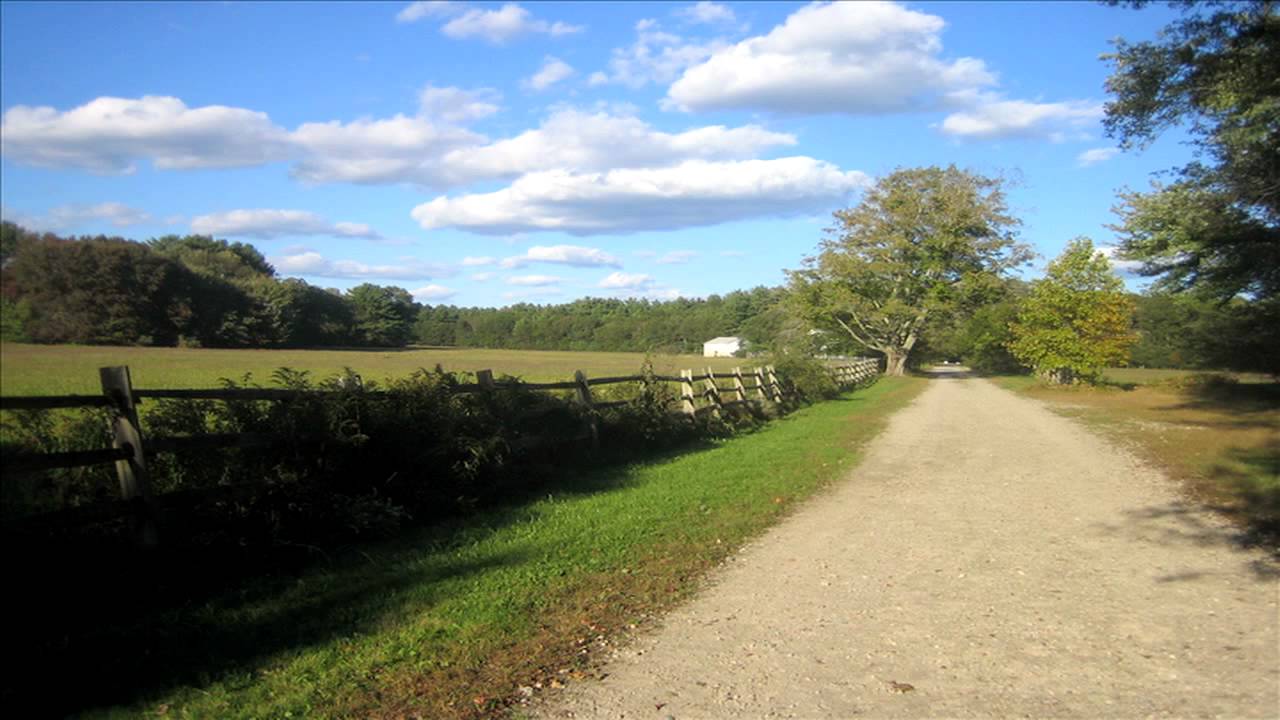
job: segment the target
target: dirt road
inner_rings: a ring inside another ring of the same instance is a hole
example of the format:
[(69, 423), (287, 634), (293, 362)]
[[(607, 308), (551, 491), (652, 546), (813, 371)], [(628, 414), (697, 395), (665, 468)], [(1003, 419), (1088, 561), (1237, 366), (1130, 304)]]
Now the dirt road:
[(1082, 717), (1280, 717), (1280, 569), (1266, 553), (1235, 546), (1232, 531), (1213, 517), (1180, 503), (1172, 483), (1104, 440), (1037, 404), (977, 379), (943, 378), (894, 419), (849, 478), (733, 557), (692, 602), (668, 616), (662, 627), (630, 644), (606, 665), (607, 679), (574, 685), (539, 710), (544, 717), (621, 718)]

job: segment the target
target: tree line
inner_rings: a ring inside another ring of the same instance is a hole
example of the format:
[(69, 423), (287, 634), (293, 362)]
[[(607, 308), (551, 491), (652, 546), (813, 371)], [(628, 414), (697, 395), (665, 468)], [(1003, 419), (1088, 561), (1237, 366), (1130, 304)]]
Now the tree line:
[[(260, 252), (251, 245), (199, 236), (168, 236), (145, 242), (105, 237), (68, 238), (31, 232), (4, 222), (0, 316), (4, 340), (61, 343), (227, 347), (398, 347), (410, 344), (504, 349), (697, 353), (706, 339), (723, 335), (742, 335), (758, 350), (799, 354), (881, 354), (880, 350), (841, 332), (835, 315), (805, 319), (803, 283), (671, 301), (589, 298), (558, 305), (519, 304), (498, 308), (419, 304), (402, 288), (363, 284), (346, 291), (320, 288), (294, 278), (280, 278)], [(1076, 248), (1074, 262), (1123, 299), (1112, 309), (1123, 317), (1116, 337), (1133, 335), (1124, 358), (1113, 353), (1099, 360), (1150, 367), (1272, 370), (1280, 341), (1265, 304), (1238, 297), (1224, 303), (1203, 295), (1158, 289), (1139, 295), (1121, 292), (1108, 267), (1089, 252)], [(913, 344), (912, 364), (955, 358), (986, 372), (1019, 372), (1031, 364), (1011, 353), (1016, 321), (1034, 293), (1035, 284), (1016, 278), (974, 274), (963, 285), (942, 274), (950, 300), (935, 294)], [(1061, 326), (1052, 313), (1048, 325)], [(927, 198), (924, 187), (912, 191)]]
[(762, 287), (703, 298), (656, 301), (637, 299), (587, 298), (560, 305), (519, 304), (501, 308), (418, 304), (405, 288), (364, 283), (345, 291), (317, 287), (297, 278), (282, 278), (254, 246), (200, 235), (166, 236), (142, 242), (107, 236), (71, 237), (32, 232), (7, 221), (0, 228), (1, 271), (0, 326), (4, 340), (59, 343), (216, 347), (401, 347), (412, 343), (442, 346), (581, 351), (699, 352), (704, 341), (720, 335), (742, 335), (762, 347), (770, 345), (784, 321), (780, 305), (783, 289)]

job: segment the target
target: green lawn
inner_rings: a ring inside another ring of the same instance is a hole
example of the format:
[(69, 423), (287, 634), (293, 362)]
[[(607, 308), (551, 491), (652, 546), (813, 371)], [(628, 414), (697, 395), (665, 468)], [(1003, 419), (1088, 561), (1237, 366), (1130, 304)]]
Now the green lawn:
[[(97, 368), (110, 365), (129, 365), (135, 387), (151, 389), (218, 387), (220, 378), (238, 379), (250, 372), (259, 383), (268, 381), (272, 372), (280, 366), (309, 371), (322, 379), (349, 367), (371, 380), (405, 376), (420, 368), (432, 368), (438, 363), (451, 372), (490, 369), (497, 375), (515, 375), (531, 381), (571, 380), (575, 370), (582, 370), (590, 376), (637, 374), (646, 356), (641, 353), (565, 352), (438, 348), (347, 350), (302, 350), (210, 349), (51, 345), (4, 343), (0, 345), (0, 395), (43, 395), (100, 393)], [(750, 363), (735, 358), (705, 358), (695, 355), (655, 355), (651, 358), (659, 374), (676, 373), (679, 369), (712, 367), (719, 371)]]
[(398, 540), (335, 558), (299, 577), (259, 581), (202, 604), (170, 612), (141, 627), (102, 629), (149, 648), (148, 654), (93, 670), (126, 678), (151, 678), (148, 689), (124, 683), (146, 697), (133, 704), (98, 710), (102, 716), (257, 717), (476, 716), (501, 710), (520, 686), (554, 685), (590, 674), (590, 656), (695, 589), (700, 575), (821, 487), (846, 473), (859, 458), (858, 447), (880, 430), (886, 417), (921, 391), (927, 380), (889, 377), (871, 387), (796, 412), (753, 432), (697, 450), (632, 465), (563, 477), (532, 505), (483, 512), (458, 527), (418, 531)]

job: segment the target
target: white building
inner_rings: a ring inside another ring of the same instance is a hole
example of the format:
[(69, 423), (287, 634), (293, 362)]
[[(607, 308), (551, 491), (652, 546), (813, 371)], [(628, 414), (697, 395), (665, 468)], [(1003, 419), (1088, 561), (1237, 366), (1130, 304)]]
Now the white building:
[(704, 357), (733, 357), (737, 353), (745, 348), (746, 343), (742, 338), (728, 336), (730, 337), (718, 337), (704, 343), (703, 353)]

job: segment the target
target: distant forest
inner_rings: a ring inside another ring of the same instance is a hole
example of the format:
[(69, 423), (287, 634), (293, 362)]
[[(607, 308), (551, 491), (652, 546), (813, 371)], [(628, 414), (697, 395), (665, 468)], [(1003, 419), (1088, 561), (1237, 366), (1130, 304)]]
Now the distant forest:
[[(6, 221), (0, 230), (0, 339), (19, 342), (208, 347), (399, 347), (412, 344), (506, 349), (699, 353), (704, 341), (724, 334), (744, 337), (759, 351), (797, 350), (872, 354), (846, 338), (813, 334), (787, 311), (787, 289), (762, 287), (703, 298), (669, 300), (587, 298), (559, 305), (518, 304), (498, 309), (419, 304), (404, 288), (365, 283), (344, 291), (317, 287), (297, 278), (281, 278), (254, 246), (196, 235), (159, 237), (143, 243), (113, 236), (71, 237), (34, 233)], [(1224, 368), (1276, 372), (1277, 326), (1262, 304), (1237, 299), (1224, 305), (1188, 294), (1153, 293), (1135, 296), (1133, 326), (1139, 338), (1130, 355), (1133, 366), (1180, 368)], [(1029, 287), (1024, 281), (1008, 280), (1003, 299), (963, 316), (939, 316), (926, 330), (914, 358), (916, 363), (955, 358), (986, 371), (1018, 371), (1018, 365), (1005, 350), (1009, 325)]]
[(764, 349), (772, 344), (784, 323), (781, 288), (760, 288), (697, 299), (660, 300), (587, 298), (560, 305), (519, 304), (500, 309), (418, 304), (406, 289), (365, 283), (345, 291), (321, 288), (296, 278), (281, 278), (254, 246), (196, 235), (162, 237), (143, 242), (107, 236), (66, 237), (29, 231), (9, 221), (0, 228), (2, 338), (13, 342), (213, 347), (392, 347), (416, 344), (470, 347), (581, 351), (700, 352), (703, 342), (716, 336), (740, 335)]

